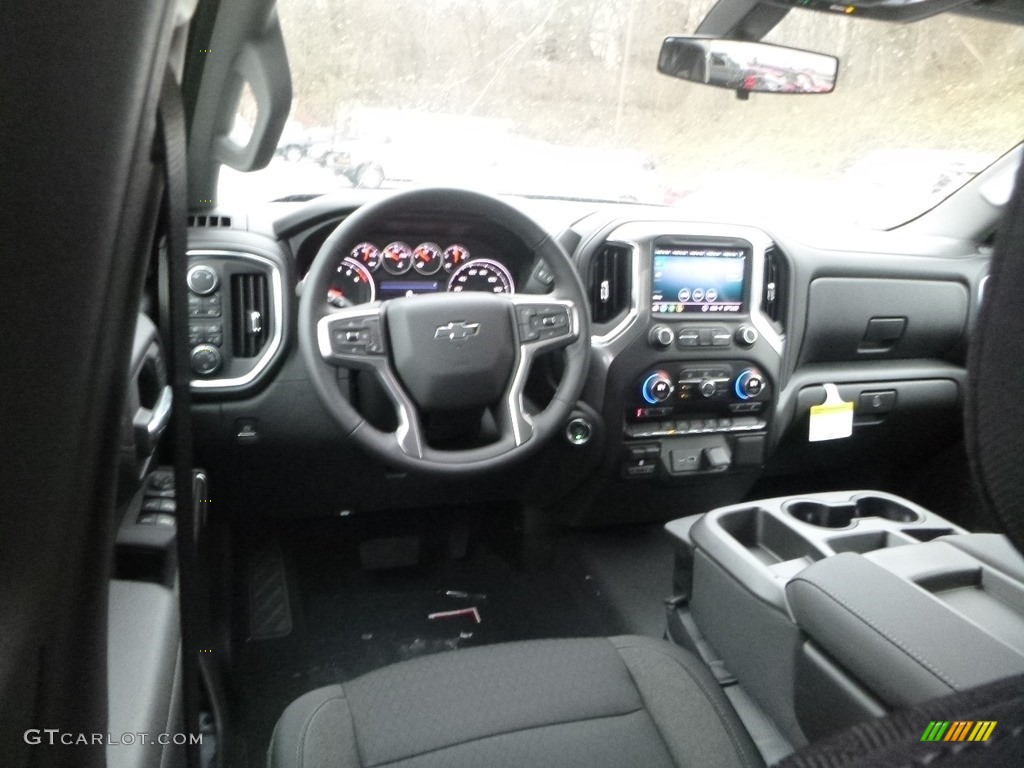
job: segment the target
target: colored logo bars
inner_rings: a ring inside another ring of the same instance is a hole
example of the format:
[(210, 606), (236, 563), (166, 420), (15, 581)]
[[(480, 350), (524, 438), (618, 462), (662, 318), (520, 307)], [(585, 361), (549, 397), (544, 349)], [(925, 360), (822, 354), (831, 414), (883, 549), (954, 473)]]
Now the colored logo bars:
[(958, 742), (968, 741), (977, 742), (988, 741), (998, 721), (930, 721), (920, 738), (920, 742), (935, 742), (939, 741)]

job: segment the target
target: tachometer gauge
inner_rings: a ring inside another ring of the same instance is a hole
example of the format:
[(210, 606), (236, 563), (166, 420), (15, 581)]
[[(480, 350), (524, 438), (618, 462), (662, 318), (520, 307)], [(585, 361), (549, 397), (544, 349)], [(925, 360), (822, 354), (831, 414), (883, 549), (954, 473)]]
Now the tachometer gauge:
[(410, 247), (404, 242), (394, 242), (387, 245), (382, 252), (382, 263), (386, 271), (394, 275), (400, 275), (405, 273), (410, 269), (412, 262), (412, 252)]
[(515, 292), (514, 282), (508, 270), (500, 263), (487, 259), (478, 259), (464, 264), (453, 272), (449, 282), (448, 291), (454, 293), (470, 291), (488, 292), (497, 294), (506, 293), (511, 294)]
[(345, 257), (339, 265), (336, 272), (329, 285), (327, 295), (327, 302), (333, 306), (342, 307), (373, 302), (376, 295), (375, 283), (369, 270), (362, 264), (350, 257)]
[(364, 266), (371, 271), (375, 271), (379, 268), (381, 261), (381, 253), (375, 244), (368, 242), (364, 242), (355, 246), (350, 253), (351, 258)]
[(443, 255), (441, 249), (437, 244), (430, 242), (419, 244), (413, 252), (413, 267), (419, 273), (425, 275), (430, 275), (434, 274), (440, 270), (443, 262)]
[(470, 259), (470, 252), (466, 247), (460, 244), (451, 244), (444, 252), (443, 265), (445, 270), (450, 273), (462, 265)]

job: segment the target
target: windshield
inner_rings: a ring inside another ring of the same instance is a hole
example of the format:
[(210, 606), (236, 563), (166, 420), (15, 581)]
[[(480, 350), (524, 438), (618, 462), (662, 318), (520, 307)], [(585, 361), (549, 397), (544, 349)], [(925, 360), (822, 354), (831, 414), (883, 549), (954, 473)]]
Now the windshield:
[[(402, 0), (378, 4), (344, 0), (279, 0), (279, 13), (289, 52), (294, 91), (291, 116), (269, 168), (250, 175), (223, 169), (218, 197), (223, 202), (270, 200), (355, 187), (382, 188), (443, 184), (521, 195), (673, 205), (695, 215), (723, 218), (781, 216), (798, 220), (833, 220), (879, 228), (895, 226), (934, 206), (1019, 141), (1024, 92), (1018, 85), (1024, 60), (1024, 29), (946, 14), (906, 26), (803, 11), (791, 11), (765, 40), (838, 55), (841, 60), (837, 90), (827, 95), (755, 94), (743, 102), (732, 92), (671, 79), (655, 72), (661, 40), (669, 34), (693, 33), (714, 0)], [(243, 134), (252, 120), (251, 105), (243, 97), (235, 127)]]

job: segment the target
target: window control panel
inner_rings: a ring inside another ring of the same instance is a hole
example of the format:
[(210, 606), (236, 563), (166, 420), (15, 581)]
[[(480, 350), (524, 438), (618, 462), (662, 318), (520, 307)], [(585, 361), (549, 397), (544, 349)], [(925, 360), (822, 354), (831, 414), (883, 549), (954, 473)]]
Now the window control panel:
[(144, 489), (140, 511), (136, 522), (141, 525), (164, 525), (173, 528), (176, 524), (174, 514), (176, 510), (175, 503), (174, 473), (167, 470), (157, 470), (150, 474), (146, 481)]

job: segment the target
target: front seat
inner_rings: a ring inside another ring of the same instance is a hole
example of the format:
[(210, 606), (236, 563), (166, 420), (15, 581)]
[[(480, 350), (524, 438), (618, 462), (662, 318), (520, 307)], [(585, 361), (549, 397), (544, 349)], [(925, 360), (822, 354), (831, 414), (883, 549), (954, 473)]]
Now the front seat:
[[(605, 639), (533, 641), (445, 653), (389, 666), (347, 683), (314, 690), (290, 705), (277, 724), (269, 752), (269, 768), (408, 768), (478, 766), (584, 767), (755, 766), (764, 764), (720, 689), (699, 660), (670, 644), (639, 636)], [(1014, 544), (1024, 552), (1024, 477), (1019, 458), (1024, 452), (1024, 398), (1006, 386), (1018, 382), (1024, 351), (1024, 316), (1018, 301), (1024, 290), (1024, 162), (992, 262), (990, 282), (969, 355), (970, 389), (966, 420), (972, 469), (987, 506), (1002, 520)], [(790, 755), (782, 765), (799, 768), (924, 765), (967, 766), (1018, 765), (1024, 752), (1024, 677), (1016, 677), (932, 701), (916, 708), (857, 725)], [(920, 743), (922, 725), (933, 719), (998, 720), (1000, 736), (973, 750), (957, 742)]]
[(757, 751), (716, 682), (697, 658), (663, 641), (630, 636), (605, 639), (544, 640), (494, 645), (423, 657), (386, 667), (346, 683), (313, 690), (291, 704), (278, 722), (269, 751), (269, 768), (366, 768), (386, 765), (391, 768), (468, 767), (595, 768), (713, 766), (754, 768), (763, 764)]

